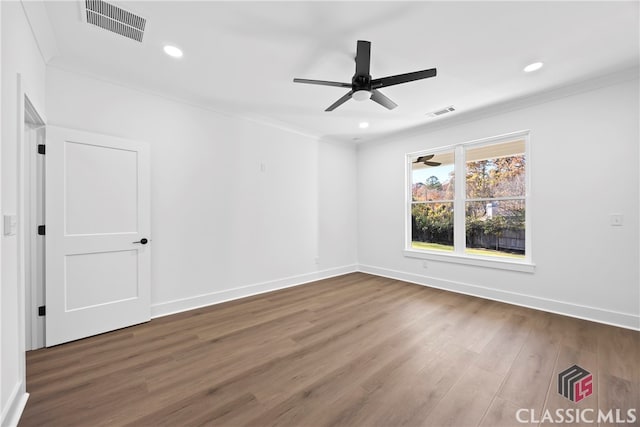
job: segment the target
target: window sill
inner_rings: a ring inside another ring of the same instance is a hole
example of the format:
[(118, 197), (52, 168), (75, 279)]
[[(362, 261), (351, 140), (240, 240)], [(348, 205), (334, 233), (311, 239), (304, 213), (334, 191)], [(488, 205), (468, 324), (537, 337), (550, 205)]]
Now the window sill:
[(525, 261), (513, 260), (491, 259), (476, 256), (442, 253), (438, 253), (404, 249), (404, 256), (409, 258), (426, 259), (437, 261), (461, 264), (480, 267), (515, 271), (527, 273), (535, 273), (535, 264)]

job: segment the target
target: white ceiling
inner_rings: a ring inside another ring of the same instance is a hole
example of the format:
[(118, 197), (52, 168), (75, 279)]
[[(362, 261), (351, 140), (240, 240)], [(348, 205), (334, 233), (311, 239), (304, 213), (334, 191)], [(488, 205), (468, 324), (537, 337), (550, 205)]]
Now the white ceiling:
[[(51, 65), (92, 75), (218, 110), (276, 124), (313, 135), (351, 141), (367, 141), (385, 133), (398, 131), (440, 120), (428, 117), (427, 113), (454, 104), (459, 114), (582, 80), (639, 66), (639, 2), (570, 2), (251, 2), (175, 1), (113, 2), (149, 19), (143, 43), (138, 43), (82, 22), (80, 2), (46, 2), (46, 8), (55, 36), (59, 55), (50, 60)], [(349, 82), (354, 72), (354, 58), (357, 39), (372, 41), (371, 73), (374, 78), (437, 67), (438, 77), (386, 88), (381, 91), (400, 106), (391, 112), (374, 103), (349, 101), (331, 113), (323, 110), (344, 94), (346, 89), (292, 83), (294, 77)], [(185, 56), (178, 60), (167, 57), (161, 49), (166, 42), (182, 47)], [(523, 66), (541, 60), (546, 66), (536, 73), (522, 73)], [(370, 121), (370, 127), (364, 130), (357, 127), (360, 121)]]

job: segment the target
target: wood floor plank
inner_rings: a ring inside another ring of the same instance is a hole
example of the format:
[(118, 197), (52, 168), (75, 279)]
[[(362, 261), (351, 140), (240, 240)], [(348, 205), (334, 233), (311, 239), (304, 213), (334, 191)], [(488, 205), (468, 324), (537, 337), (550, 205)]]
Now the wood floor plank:
[(250, 424), (258, 424), (262, 423), (275, 426), (299, 425), (308, 417), (323, 417), (324, 408), (333, 406), (336, 402), (348, 399), (353, 392), (358, 389), (357, 381), (360, 377), (365, 376), (374, 371), (395, 355), (417, 352), (420, 345), (413, 345), (414, 340), (421, 335), (421, 331), (413, 330), (413, 337), (405, 337), (405, 346), (393, 345), (385, 341), (363, 352), (359, 356), (348, 359), (338, 358), (332, 362), (330, 366), (340, 366), (324, 374), (317, 380), (301, 388), (295, 387), (290, 387), (297, 391), (257, 417), (247, 423)]
[(636, 382), (640, 371), (640, 365), (638, 361), (640, 358), (640, 333), (619, 328), (605, 328), (601, 325), (603, 332), (597, 335), (598, 345), (599, 373), (612, 375), (628, 381)]
[(369, 377), (363, 376), (362, 388), (364, 394), (347, 406), (337, 404), (331, 408), (340, 410), (337, 415), (329, 420), (326, 425), (382, 425), (419, 424), (424, 417), (461, 373), (459, 361), (471, 358), (471, 354), (455, 344), (453, 336), (446, 333), (450, 326), (437, 324), (429, 327), (427, 341), (414, 352), (399, 355)]
[[(600, 423), (604, 425), (629, 426), (629, 425), (640, 426), (640, 414), (638, 413), (640, 404), (640, 392), (639, 388), (640, 384), (632, 382), (610, 374), (605, 373), (600, 375), (597, 381), (598, 392), (598, 406), (601, 411), (607, 414), (611, 412), (614, 414), (609, 423)], [(635, 409), (635, 422), (631, 422), (627, 421), (628, 413), (630, 409)]]
[[(480, 424), (481, 427), (512, 427), (518, 425), (537, 425), (537, 423), (528, 423), (522, 424), (518, 423), (517, 414), (518, 410), (523, 409), (517, 405), (499, 397), (495, 397), (491, 405), (484, 416)], [(525, 416), (524, 416), (523, 420), (531, 420)]]
[[(379, 415), (374, 415), (370, 420), (376, 425), (382, 426), (389, 425), (421, 425), (458, 380), (463, 372), (461, 366), (467, 366), (473, 358), (474, 354), (452, 343), (447, 346), (453, 352), (437, 358), (419, 371), (407, 384), (406, 390), (402, 391), (394, 401), (398, 405), (380, 406)], [(397, 411), (396, 408), (402, 408), (402, 411)]]
[(514, 360), (505, 380), (497, 395), (502, 398), (524, 408), (532, 408), (538, 411), (542, 410), (549, 389), (549, 385), (554, 379), (554, 369), (559, 351), (558, 342), (554, 339), (553, 335), (538, 331), (534, 328), (530, 332), (518, 355)]
[(458, 427), (463, 426), (475, 426), (484, 415), (490, 406), (493, 398), (499, 389), (504, 379), (502, 375), (496, 374), (471, 365), (463, 373), (459, 379), (438, 404), (421, 425), (426, 426)]
[(497, 374), (506, 374), (511, 367), (529, 333), (531, 320), (523, 315), (517, 314), (511, 314), (501, 326), (495, 334), (493, 339), (487, 344), (485, 348), (479, 355), (475, 362), (476, 365), (481, 368)]
[(312, 426), (516, 426), (515, 412), (525, 404), (539, 410), (574, 406), (555, 391), (557, 372), (566, 365), (576, 363), (595, 374), (594, 394), (581, 403), (589, 408), (632, 407), (640, 399), (638, 358), (640, 333), (360, 273), (355, 273), (160, 318), (143, 324), (50, 348), (27, 353), (27, 389), (31, 394), (19, 426)]

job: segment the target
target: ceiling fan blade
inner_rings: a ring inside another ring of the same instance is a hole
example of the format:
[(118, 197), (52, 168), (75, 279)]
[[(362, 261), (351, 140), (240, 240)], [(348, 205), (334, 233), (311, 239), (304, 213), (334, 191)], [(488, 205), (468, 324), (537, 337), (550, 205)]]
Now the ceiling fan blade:
[(349, 91), (349, 92), (339, 99), (325, 110), (326, 111), (332, 111), (336, 108), (344, 103), (350, 99), (353, 93), (353, 91)]
[(428, 166), (440, 166), (441, 164), (440, 162), (424, 161), (423, 163)]
[(349, 83), (336, 82), (330, 81), (314, 80), (308, 79), (294, 78), (293, 81), (297, 83), (316, 84), (316, 85), (331, 86), (347, 88), (351, 88), (353, 84)]
[(376, 89), (404, 83), (436, 76), (437, 72), (435, 68), (431, 69), (425, 70), (415, 72), (391, 76), (375, 79), (371, 81), (371, 85), (372, 89)]
[(370, 99), (375, 102), (390, 110), (391, 110), (397, 107), (397, 104), (377, 90), (372, 90), (371, 98)]
[(432, 154), (431, 155), (423, 156), (418, 157), (415, 163), (422, 163), (426, 161), (430, 160), (436, 155)]
[(370, 75), (370, 53), (371, 43), (368, 41), (357, 40), (356, 66), (356, 76), (366, 76)]

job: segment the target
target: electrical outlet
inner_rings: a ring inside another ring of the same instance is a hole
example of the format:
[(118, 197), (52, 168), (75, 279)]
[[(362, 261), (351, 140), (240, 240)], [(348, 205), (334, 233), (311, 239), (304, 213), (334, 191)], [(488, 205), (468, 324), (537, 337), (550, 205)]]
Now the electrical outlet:
[(613, 226), (622, 226), (623, 224), (623, 215), (621, 214), (611, 214), (610, 217), (610, 225)]

